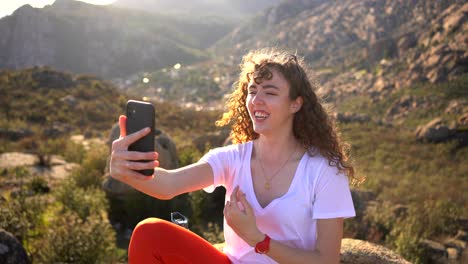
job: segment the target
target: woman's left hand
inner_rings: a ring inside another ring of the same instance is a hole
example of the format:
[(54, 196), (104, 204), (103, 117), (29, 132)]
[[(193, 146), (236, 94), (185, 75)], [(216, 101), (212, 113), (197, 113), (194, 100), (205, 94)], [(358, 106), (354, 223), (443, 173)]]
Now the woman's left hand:
[(224, 214), (227, 224), (232, 228), (235, 233), (251, 246), (255, 246), (256, 244), (264, 239), (264, 234), (261, 233), (257, 226), (254, 212), (251, 206), (247, 200), (244, 194), (237, 185), (231, 194), (230, 199), (226, 204), (224, 210)]

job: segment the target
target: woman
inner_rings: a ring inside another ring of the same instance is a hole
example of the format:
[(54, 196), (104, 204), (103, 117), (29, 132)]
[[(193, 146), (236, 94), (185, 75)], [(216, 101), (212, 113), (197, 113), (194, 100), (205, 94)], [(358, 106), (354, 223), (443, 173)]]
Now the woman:
[[(301, 61), (294, 55), (271, 49), (252, 51), (243, 58), (240, 77), (228, 103), (229, 109), (217, 123), (221, 125), (232, 125), (231, 137), (234, 145), (211, 150), (197, 163), (175, 170), (156, 169), (153, 177), (146, 177), (133, 171), (158, 167), (157, 153), (139, 153), (127, 151), (128, 145), (145, 135), (149, 131), (143, 130), (127, 136), (125, 132), (125, 116), (120, 116), (121, 137), (112, 144), (111, 175), (145, 193), (160, 199), (170, 199), (177, 195), (201, 189), (211, 192), (217, 185), (226, 187), (226, 202), (224, 210), (224, 233), (226, 244), (223, 253), (193, 233), (166, 221), (155, 219), (147, 219), (138, 224), (133, 233), (129, 248), (129, 263), (339, 263), (344, 218), (355, 215), (348, 182), (348, 178), (354, 179), (354, 171), (345, 153), (345, 144), (340, 142), (335, 127), (314, 92), (314, 87), (308, 78)], [(154, 160), (146, 163), (134, 162), (141, 159)]]

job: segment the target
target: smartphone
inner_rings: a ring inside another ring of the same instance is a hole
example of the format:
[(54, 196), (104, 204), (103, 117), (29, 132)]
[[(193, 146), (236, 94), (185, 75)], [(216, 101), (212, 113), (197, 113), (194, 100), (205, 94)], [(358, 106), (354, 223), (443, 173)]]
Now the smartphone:
[[(129, 146), (128, 150), (132, 151), (147, 152), (154, 152), (155, 150), (154, 133), (155, 135), (155, 109), (152, 103), (142, 101), (132, 100), (128, 100), (126, 107), (126, 117), (127, 115), (126, 127), (127, 135), (138, 131), (146, 127), (150, 127), (151, 132), (144, 137), (133, 143)], [(146, 170), (139, 170), (138, 172), (142, 173), (143, 175), (150, 176), (154, 173), (154, 169), (150, 169)], [(141, 162), (146, 162), (149, 160), (141, 160)]]

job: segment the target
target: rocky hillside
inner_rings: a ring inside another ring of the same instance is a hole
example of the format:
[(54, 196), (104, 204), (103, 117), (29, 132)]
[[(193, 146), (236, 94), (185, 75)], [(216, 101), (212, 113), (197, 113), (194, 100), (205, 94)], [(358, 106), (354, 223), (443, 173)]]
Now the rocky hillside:
[(276, 46), (285, 47), (297, 52), (305, 57), (322, 82), (324, 90), (330, 97), (365, 92), (374, 94), (379, 97), (392, 90), (410, 86), (419, 82), (438, 82), (449, 80), (455, 76), (467, 72), (468, 57), (467, 32), (468, 5), (459, 0), (435, 1), (415, 0), (410, 1), (374, 0), (357, 1), (347, 0), (334, 1), (318, 0), (311, 1), (295, 0), (287, 0), (257, 16), (232, 32), (213, 47), (220, 54), (235, 54), (239, 56), (254, 47)]
[(187, 18), (148, 13), (142, 11), (130, 10), (109, 6), (97, 6), (71, 0), (58, 0), (52, 5), (39, 9), (26, 5), (15, 11), (12, 15), (0, 19), (0, 68), (16, 69), (38, 65), (48, 65), (60, 70), (64, 70), (80, 73), (92, 73), (106, 78), (129, 75), (135, 72), (153, 70), (180, 62), (187, 64), (207, 57), (200, 49), (208, 46), (231, 30), (233, 26), (231, 23), (213, 17), (202, 20), (191, 20)]
[(109, 83), (92, 76), (80, 75), (74, 75), (67, 73), (59, 72), (47, 67), (36, 67), (19, 71), (7, 70), (0, 70), (0, 138), (15, 140), (34, 134), (40, 134), (46, 138), (54, 138), (65, 133), (94, 133), (108, 130), (121, 112), (126, 102), (126, 97), (122, 94)]

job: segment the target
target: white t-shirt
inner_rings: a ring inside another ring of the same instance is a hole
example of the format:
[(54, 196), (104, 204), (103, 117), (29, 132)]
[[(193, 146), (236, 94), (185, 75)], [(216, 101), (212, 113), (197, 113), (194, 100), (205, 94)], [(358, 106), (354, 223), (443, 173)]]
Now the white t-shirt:
[[(210, 164), (214, 174), (214, 181), (213, 185), (203, 189), (208, 192), (212, 192), (217, 186), (224, 186), (226, 190), (226, 201), (228, 201), (233, 190), (237, 185), (246, 194), (246, 198), (251, 205), (255, 213), (257, 225), (260, 231), (268, 235), (273, 239), (291, 247), (310, 250), (315, 249), (317, 235), (316, 228), (317, 219), (354, 217), (355, 213), (347, 177), (343, 174), (338, 172), (337, 168), (328, 164), (328, 160), (319, 154), (312, 157), (305, 153), (299, 163), (289, 189), (286, 194), (273, 200), (264, 208), (258, 203), (254, 190), (251, 173), (251, 161), (253, 142), (234, 145), (213, 149), (200, 159)], [(278, 263), (265, 255), (255, 253), (254, 248), (250, 246), (234, 232), (224, 218), (224, 235), (226, 244), (224, 251), (233, 263)]]

